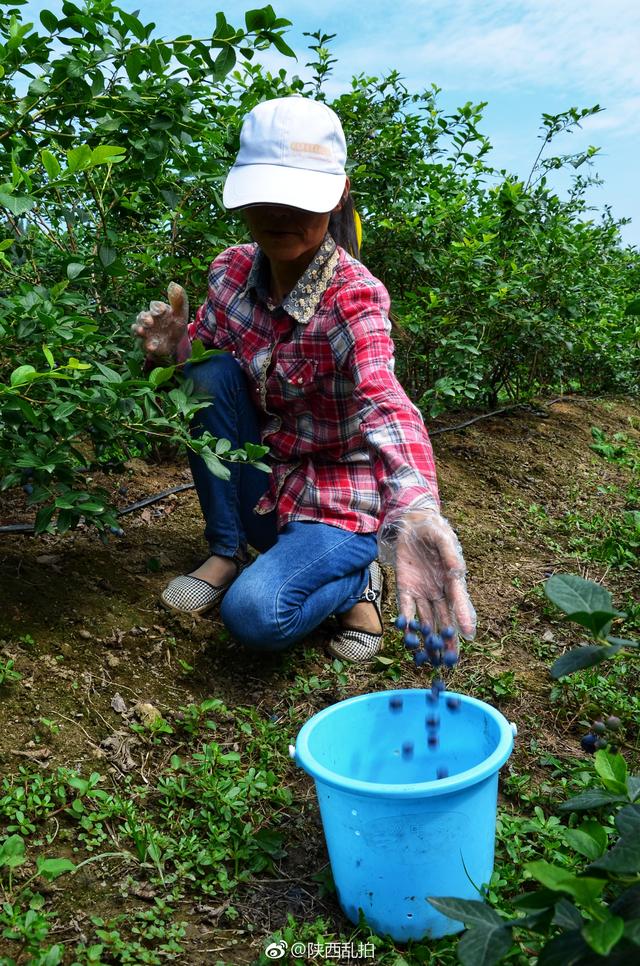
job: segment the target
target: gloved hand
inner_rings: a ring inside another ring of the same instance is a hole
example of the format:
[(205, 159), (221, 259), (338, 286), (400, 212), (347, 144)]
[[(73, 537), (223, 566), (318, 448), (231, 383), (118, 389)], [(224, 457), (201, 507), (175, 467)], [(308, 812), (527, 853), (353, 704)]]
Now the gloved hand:
[(410, 507), (390, 522), (383, 524), (379, 538), (382, 562), (390, 562), (395, 566), (399, 612), (409, 621), (417, 615), (421, 623), (430, 625), (434, 632), (449, 626), (466, 639), (473, 639), (476, 628), (476, 614), (467, 592), (466, 583), (466, 566), (456, 533), (434, 505), (427, 509)]
[(131, 329), (133, 335), (140, 337), (143, 349), (147, 355), (155, 359), (174, 358), (181, 342), (187, 338), (187, 325), (189, 314), (189, 306), (187, 294), (183, 287), (174, 282), (170, 282), (168, 288), (169, 305), (163, 302), (152, 300), (148, 310), (139, 313)]

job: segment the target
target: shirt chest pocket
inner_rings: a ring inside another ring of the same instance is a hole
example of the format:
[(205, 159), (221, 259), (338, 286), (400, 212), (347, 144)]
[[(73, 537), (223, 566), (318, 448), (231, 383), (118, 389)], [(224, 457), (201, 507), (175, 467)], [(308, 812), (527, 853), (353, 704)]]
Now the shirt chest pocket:
[(304, 358), (286, 359), (281, 358), (274, 367), (273, 374), (277, 382), (277, 387), (285, 400), (291, 400), (300, 399), (307, 396), (315, 390), (317, 385), (316, 377), (317, 363)]

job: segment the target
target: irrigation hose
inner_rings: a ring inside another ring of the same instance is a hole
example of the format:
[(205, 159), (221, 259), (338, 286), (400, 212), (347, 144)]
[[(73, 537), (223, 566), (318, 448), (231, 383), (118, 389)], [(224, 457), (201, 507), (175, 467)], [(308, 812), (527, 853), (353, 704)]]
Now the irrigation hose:
[[(536, 409), (526, 404), (515, 404), (488, 413), (482, 414), (455, 426), (430, 430), (429, 435), (433, 436), (447, 432), (458, 431), (476, 422), (517, 409), (524, 409), (539, 417), (545, 417), (549, 414), (544, 411)], [(194, 483), (187, 483), (164, 491), (136, 502), (118, 511), (117, 516), (122, 516), (160, 501), (170, 495), (194, 488)], [(34, 533), (34, 524), (16, 523), (0, 526), (0, 534), (19, 533)], [(558, 401), (570, 400), (570, 397), (556, 397), (548, 402), (547, 407)]]

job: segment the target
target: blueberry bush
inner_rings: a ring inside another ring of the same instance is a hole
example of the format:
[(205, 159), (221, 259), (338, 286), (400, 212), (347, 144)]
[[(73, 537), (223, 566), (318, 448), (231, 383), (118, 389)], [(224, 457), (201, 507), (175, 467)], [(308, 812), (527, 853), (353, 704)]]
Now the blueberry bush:
[[(291, 57), (284, 35), (289, 24), (269, 6), (247, 11), (239, 28), (217, 12), (201, 37), (157, 38), (154, 25), (106, 0), (89, 0), (82, 6), (64, 0), (60, 14), (44, 9), (35, 23), (25, 18), (22, 0), (14, 0), (0, 10), (0, 479), (4, 488), (23, 485), (36, 515), (36, 531), (64, 530), (85, 519), (104, 531), (117, 524), (106, 494), (87, 482), (85, 469), (160, 452), (167, 446), (198, 446), (213, 471), (226, 475), (226, 460), (260, 460), (261, 450), (231, 452), (225, 440), (191, 440), (188, 425), (202, 404), (176, 367), (145, 373), (128, 331), (135, 314), (176, 279), (202, 302), (208, 262), (224, 247), (245, 237), (242, 224), (223, 213), (220, 184), (235, 153), (241, 117), (259, 100), (297, 91), (326, 99), (325, 82), (331, 73), (330, 35), (310, 34), (313, 76), (308, 82), (283, 69), (273, 74), (256, 61), (269, 47)], [(399, 373), (412, 397), (431, 415), (451, 406), (486, 406), (552, 389), (633, 391), (638, 388), (640, 257), (621, 243), (620, 226), (608, 213), (592, 215), (585, 199), (596, 149), (560, 157), (552, 153), (553, 139), (601, 109), (597, 105), (543, 116), (541, 142), (526, 181), (487, 162), (490, 145), (481, 129), (484, 104), (467, 103), (449, 116), (438, 105), (438, 87), (411, 94), (396, 71), (383, 78), (360, 76), (331, 103), (342, 117), (350, 146), (350, 176), (364, 227), (363, 258), (390, 288), (397, 322), (410, 338), (398, 338)], [(575, 172), (569, 196), (563, 199), (550, 187), (549, 172), (563, 167)]]

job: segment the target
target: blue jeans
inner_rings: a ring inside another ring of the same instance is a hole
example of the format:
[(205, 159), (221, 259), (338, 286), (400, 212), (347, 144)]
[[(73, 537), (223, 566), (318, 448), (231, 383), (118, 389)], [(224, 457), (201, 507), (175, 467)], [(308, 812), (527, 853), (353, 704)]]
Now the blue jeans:
[[(278, 534), (275, 511), (261, 515), (252, 511), (267, 488), (269, 477), (262, 471), (240, 463), (230, 463), (231, 477), (228, 482), (214, 476), (200, 457), (189, 451), (189, 460), (205, 523), (205, 535), (211, 554), (231, 557), (244, 552), (249, 544), (261, 554), (234, 582), (223, 599), (220, 612), (224, 624), (236, 640), (256, 650), (273, 651), (286, 649), (312, 632), (330, 615), (343, 613), (356, 604), (368, 583), (368, 566), (377, 555), (376, 533), (355, 533), (320, 522), (290, 522)], [(193, 430), (196, 435), (207, 429), (213, 436), (229, 439), (234, 450), (247, 442), (260, 443), (258, 415), (250, 397), (249, 387), (240, 366), (230, 354), (220, 354), (204, 362), (184, 367), (198, 391), (214, 399), (213, 404), (199, 413)]]

